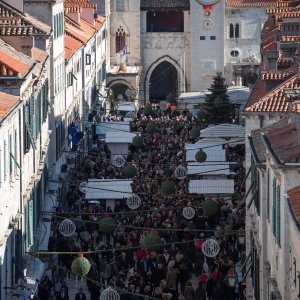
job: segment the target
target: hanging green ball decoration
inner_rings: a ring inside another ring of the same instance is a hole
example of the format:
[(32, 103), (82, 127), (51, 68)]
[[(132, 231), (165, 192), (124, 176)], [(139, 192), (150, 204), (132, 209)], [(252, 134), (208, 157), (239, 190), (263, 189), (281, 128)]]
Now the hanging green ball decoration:
[(101, 219), (99, 226), (100, 231), (107, 234), (112, 234), (116, 228), (117, 226), (117, 225), (114, 220), (110, 217), (106, 218)]
[(206, 200), (203, 204), (203, 209), (204, 215), (209, 217), (215, 215), (217, 213), (218, 209), (218, 203), (216, 201), (212, 200)]
[(134, 137), (132, 141), (132, 143), (135, 147), (139, 148), (142, 147), (143, 143), (143, 141), (142, 137), (141, 137), (137, 135), (137, 136)]
[(83, 276), (87, 275), (90, 270), (91, 266), (91, 265), (88, 259), (84, 257), (83, 258), (83, 254), (79, 254), (79, 256), (73, 260), (72, 265), (71, 263), (71, 268), (72, 272), (80, 276)]
[(165, 182), (163, 182), (161, 188), (162, 192), (166, 195), (170, 195), (175, 193), (175, 186), (173, 182), (167, 181)]
[(224, 102), (222, 98), (220, 97), (216, 97), (214, 101), (214, 105), (216, 106), (220, 106), (224, 105)]
[(150, 250), (154, 250), (160, 248), (161, 246), (161, 239), (159, 235), (151, 233), (149, 233), (145, 238), (145, 244), (146, 248)]
[(146, 105), (148, 106), (145, 106), (143, 110), (144, 114), (148, 116), (149, 115), (150, 115), (152, 111), (152, 107), (150, 105)]
[(148, 124), (146, 128), (147, 133), (152, 134), (156, 132), (156, 126), (153, 124)]
[(124, 175), (128, 178), (132, 178), (136, 175), (137, 171), (138, 170), (134, 167), (136, 166), (128, 165), (127, 165), (124, 170)]
[(200, 129), (198, 128), (192, 128), (189, 133), (190, 138), (193, 139), (198, 139), (200, 136)]
[(207, 158), (207, 154), (203, 151), (202, 150), (201, 148), (196, 154), (195, 156), (195, 160), (200, 163), (201, 163), (205, 162)]

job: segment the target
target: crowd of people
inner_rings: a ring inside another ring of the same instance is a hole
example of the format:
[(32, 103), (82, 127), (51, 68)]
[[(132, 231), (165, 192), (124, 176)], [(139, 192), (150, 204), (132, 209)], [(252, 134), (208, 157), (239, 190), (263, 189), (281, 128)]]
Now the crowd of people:
[[(99, 299), (101, 291), (109, 285), (119, 291), (121, 299), (178, 299), (182, 297), (188, 300), (243, 300), (243, 287), (238, 269), (245, 259), (244, 245), (240, 244), (237, 235), (229, 233), (245, 227), (245, 207), (236, 196), (244, 193), (243, 179), (245, 175), (242, 164), (244, 159), (244, 146), (230, 147), (224, 144), (227, 160), (238, 162), (232, 167), (235, 174), (227, 176), (235, 180), (235, 194), (227, 198), (217, 194), (218, 210), (215, 215), (208, 217), (204, 215), (202, 204), (209, 197), (205, 195), (192, 195), (188, 193), (189, 176), (182, 180), (176, 179), (175, 170), (179, 165), (186, 165), (184, 144), (196, 142), (189, 134), (190, 130), (195, 127), (202, 128), (197, 119), (187, 110), (181, 111), (171, 108), (162, 111), (158, 106), (153, 106), (152, 111), (146, 114), (141, 108), (130, 126), (132, 132), (140, 132), (144, 143), (140, 148), (130, 144), (127, 162), (137, 167), (137, 173), (133, 179), (132, 191), (141, 197), (142, 203), (137, 211), (128, 209), (125, 200), (117, 200), (114, 207), (105, 206), (105, 201), (96, 204), (88, 202), (78, 187), (79, 183), (90, 178), (107, 179), (125, 179), (124, 168), (113, 166), (111, 154), (107, 145), (98, 140), (94, 131), (94, 146), (69, 179), (69, 189), (65, 199), (69, 210), (61, 209), (57, 212), (58, 216), (52, 225), (54, 233), (49, 242), (49, 251), (92, 252), (86, 255), (92, 267), (87, 275), (92, 281), (87, 280), (87, 284), (92, 300)], [(40, 284), (39, 295), (40, 299), (68, 299), (55, 297), (63, 290), (63, 295), (67, 294), (66, 278), (70, 275), (71, 264), (75, 256), (59, 254), (50, 256), (49, 270)], [(202, 242), (213, 236), (218, 241), (220, 248), (219, 254), (213, 258), (206, 257), (201, 250)], [(63, 217), (74, 219), (76, 226), (76, 233), (71, 237), (63, 237), (58, 230), (58, 226)], [(101, 231), (98, 222), (106, 216), (112, 217), (117, 225), (111, 235)], [(146, 249), (145, 238), (149, 233), (158, 234), (161, 240), (161, 247)], [(173, 181), (177, 190), (171, 195), (165, 195), (160, 188), (163, 181)], [(196, 214), (192, 220), (185, 219), (181, 211), (186, 205), (194, 207)], [(232, 288), (228, 285), (227, 274), (230, 269), (237, 275), (236, 285)], [(155, 133), (147, 133), (147, 124), (155, 124)], [(198, 174), (193, 177), (200, 178), (204, 175)]]

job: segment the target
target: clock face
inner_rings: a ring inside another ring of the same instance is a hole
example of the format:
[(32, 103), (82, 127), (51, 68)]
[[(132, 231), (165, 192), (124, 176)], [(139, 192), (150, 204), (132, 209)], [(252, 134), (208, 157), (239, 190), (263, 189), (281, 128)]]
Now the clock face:
[(202, 5), (206, 6), (213, 5), (219, 2), (221, 0), (195, 0), (198, 2)]

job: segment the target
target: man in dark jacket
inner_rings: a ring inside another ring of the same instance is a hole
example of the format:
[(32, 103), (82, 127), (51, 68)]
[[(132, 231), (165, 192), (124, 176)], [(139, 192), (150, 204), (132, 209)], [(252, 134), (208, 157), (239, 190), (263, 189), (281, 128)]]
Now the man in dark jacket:
[(82, 288), (79, 288), (79, 292), (76, 294), (75, 299), (76, 300), (86, 300), (86, 296), (85, 293), (84, 293)]

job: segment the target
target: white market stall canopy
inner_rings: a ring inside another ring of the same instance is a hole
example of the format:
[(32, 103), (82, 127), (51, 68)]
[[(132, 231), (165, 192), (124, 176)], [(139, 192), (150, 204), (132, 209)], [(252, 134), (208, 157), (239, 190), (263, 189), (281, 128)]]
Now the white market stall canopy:
[(221, 164), (218, 162), (202, 163), (192, 162), (194, 163), (189, 163), (187, 167), (188, 171), (188, 175), (214, 175), (229, 175), (230, 170), (229, 169), (229, 164), (227, 163)]
[(122, 199), (128, 197), (132, 192), (132, 185), (133, 181), (129, 180), (97, 179), (89, 179), (86, 189), (85, 195), (85, 199), (91, 200), (118, 199)]
[(207, 142), (200, 140), (200, 141), (194, 144), (185, 144), (186, 156), (186, 161), (189, 162), (195, 162), (195, 156), (197, 152), (201, 149), (207, 154), (207, 161), (210, 162), (214, 161), (215, 162), (225, 162), (226, 160), (225, 151), (223, 147), (222, 143)]
[(96, 126), (96, 134), (99, 134), (104, 135), (108, 132), (119, 132), (123, 133), (130, 132), (130, 127), (129, 122), (101, 122), (100, 124)]
[(234, 180), (232, 179), (208, 179), (206, 180), (191, 180), (189, 183), (189, 193), (194, 194), (233, 194), (234, 192)]
[(238, 138), (242, 141), (239, 142), (245, 143), (245, 127), (241, 126), (242, 125), (228, 124), (222, 124), (218, 125), (212, 125), (200, 131), (200, 134), (201, 138), (227, 138), (225, 139), (234, 138)]
[(106, 136), (105, 141), (107, 144), (112, 143), (110, 144), (118, 143), (116, 144), (122, 143), (129, 144), (133, 141), (132, 140), (136, 135), (135, 133), (129, 132), (116, 131), (112, 131), (110, 132), (106, 132)]

